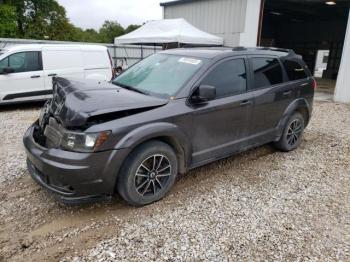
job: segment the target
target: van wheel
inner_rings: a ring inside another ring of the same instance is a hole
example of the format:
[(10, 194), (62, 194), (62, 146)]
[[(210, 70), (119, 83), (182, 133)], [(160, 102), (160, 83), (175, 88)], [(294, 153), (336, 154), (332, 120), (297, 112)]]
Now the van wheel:
[(289, 118), (287, 122), (280, 140), (274, 143), (275, 147), (282, 151), (286, 152), (291, 151), (295, 149), (300, 145), (305, 126), (305, 122), (303, 117), (300, 113), (296, 112)]
[(168, 145), (159, 141), (151, 141), (143, 144), (134, 150), (126, 160), (121, 170), (117, 184), (117, 190), (124, 200), (130, 204), (136, 206), (143, 206), (159, 200), (167, 194), (175, 182), (178, 171), (178, 163), (176, 155), (173, 149)]

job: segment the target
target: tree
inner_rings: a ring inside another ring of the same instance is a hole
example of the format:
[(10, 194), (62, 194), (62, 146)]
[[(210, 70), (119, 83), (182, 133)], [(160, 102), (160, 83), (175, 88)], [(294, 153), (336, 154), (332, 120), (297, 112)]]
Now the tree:
[(74, 26), (71, 24), (66, 16), (65, 8), (58, 4), (56, 0), (3, 0), (5, 4), (13, 6), (16, 11), (16, 17), (18, 37), (23, 38), (45, 39), (60, 40), (64, 40), (66, 36), (71, 34)]
[(94, 43), (102, 42), (100, 34), (94, 29), (86, 29), (84, 32), (83, 36), (82, 41), (87, 42), (96, 42)]
[(141, 26), (131, 24), (125, 29), (116, 21), (105, 21), (101, 28), (97, 31), (93, 29), (88, 29), (84, 30), (71, 24), (67, 17), (65, 8), (58, 3), (57, 0), (0, 0), (0, 37), (12, 37), (36, 39), (40, 39), (74, 41), (88, 42), (113, 43), (115, 37), (128, 33), (140, 27)]
[(101, 39), (102, 42), (107, 43), (112, 43), (114, 42), (114, 38), (124, 34), (125, 32), (123, 27), (116, 21), (107, 21), (109, 20), (105, 21), (103, 25), (99, 31)]
[(0, 7), (0, 36), (9, 38), (18, 36), (17, 35), (17, 30), (16, 15), (16, 11), (15, 7), (9, 5), (1, 4)]
[(140, 26), (141, 25), (136, 25), (132, 24), (128, 26), (125, 30), (125, 34), (129, 33), (139, 28)]

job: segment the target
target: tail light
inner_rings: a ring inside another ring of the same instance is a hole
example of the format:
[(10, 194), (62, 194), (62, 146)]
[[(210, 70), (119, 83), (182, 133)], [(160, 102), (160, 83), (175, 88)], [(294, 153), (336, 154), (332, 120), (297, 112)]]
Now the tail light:
[(113, 64), (112, 58), (109, 52), (109, 50), (107, 50), (108, 55), (110, 62), (112, 72), (112, 76), (111, 80), (113, 80), (115, 77), (115, 70)]
[(316, 78), (312, 78), (312, 87), (313, 89), (317, 89), (317, 83), (315, 79)]

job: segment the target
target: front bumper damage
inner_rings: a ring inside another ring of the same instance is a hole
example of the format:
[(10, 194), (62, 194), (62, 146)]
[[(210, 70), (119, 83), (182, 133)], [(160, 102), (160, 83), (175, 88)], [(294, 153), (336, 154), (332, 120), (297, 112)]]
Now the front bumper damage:
[(67, 204), (79, 204), (85, 202), (90, 202), (111, 197), (115, 191), (115, 186), (118, 172), (127, 154), (127, 150), (125, 149), (88, 153), (69, 152), (58, 148), (46, 148), (40, 145), (36, 142), (33, 134), (41, 127), (35, 122), (26, 132), (23, 139), (24, 146), (27, 154), (27, 165), (32, 178), (39, 184), (52, 193), (60, 201)]

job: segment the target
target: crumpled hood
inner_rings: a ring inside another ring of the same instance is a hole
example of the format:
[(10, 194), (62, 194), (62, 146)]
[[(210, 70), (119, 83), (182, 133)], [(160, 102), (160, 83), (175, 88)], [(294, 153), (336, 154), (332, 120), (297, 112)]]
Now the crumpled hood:
[(50, 110), (51, 112), (66, 128), (71, 127), (80, 127), (86, 125), (89, 118), (93, 117), (95, 118), (104, 115), (108, 115), (113, 117), (113, 113), (116, 113), (116, 118), (120, 117), (122, 111), (128, 115), (132, 112), (140, 112), (136, 109), (152, 109), (167, 104), (168, 100), (142, 94), (122, 88), (105, 81), (89, 80), (76, 80), (57, 77), (53, 77), (53, 97)]

